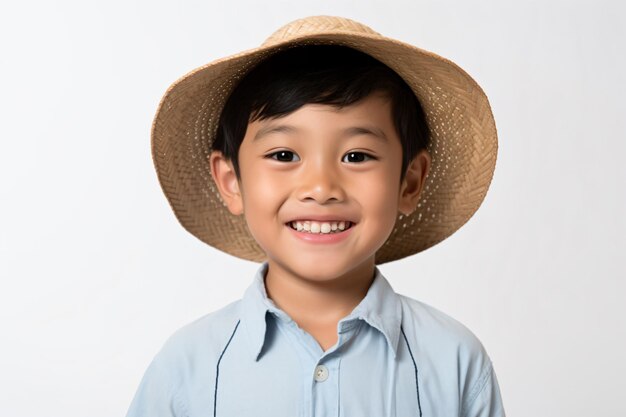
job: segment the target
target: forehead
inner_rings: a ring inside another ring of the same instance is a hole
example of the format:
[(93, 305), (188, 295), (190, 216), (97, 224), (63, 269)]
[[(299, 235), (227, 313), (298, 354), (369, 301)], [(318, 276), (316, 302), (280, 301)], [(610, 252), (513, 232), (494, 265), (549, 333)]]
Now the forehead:
[(245, 138), (251, 143), (261, 143), (265, 139), (276, 136), (305, 136), (315, 133), (316, 135), (323, 134), (348, 136), (365, 135), (381, 141), (385, 141), (395, 134), (391, 110), (391, 102), (385, 94), (372, 94), (357, 102), (342, 108), (336, 106), (324, 104), (307, 104), (289, 114), (280, 117), (253, 121), (249, 123)]

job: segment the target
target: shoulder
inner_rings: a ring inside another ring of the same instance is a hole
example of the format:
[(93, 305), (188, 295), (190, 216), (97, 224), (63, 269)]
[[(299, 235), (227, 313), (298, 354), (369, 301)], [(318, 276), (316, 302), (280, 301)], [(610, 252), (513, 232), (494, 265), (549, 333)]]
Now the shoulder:
[(456, 351), (473, 355), (480, 355), (485, 353), (483, 345), (476, 335), (466, 326), (456, 319), (436, 308), (426, 303), (404, 295), (398, 294), (401, 302), (403, 315), (402, 323), (405, 331), (409, 332), (423, 342), (430, 341), (434, 348), (438, 350), (445, 349)]
[(481, 341), (469, 328), (456, 319), (436, 308), (421, 301), (401, 295), (403, 310), (402, 326), (409, 343), (415, 346), (422, 357), (427, 357), (440, 369), (450, 368), (451, 371), (458, 372), (458, 377), (467, 382), (480, 378), (483, 373), (487, 373), (492, 363)]
[(416, 356), (422, 359), (429, 358), (426, 362), (432, 364), (439, 376), (443, 378), (448, 378), (457, 386), (462, 399), (462, 410), (466, 411), (472, 406), (476, 406), (476, 399), (482, 396), (484, 401), (495, 401), (495, 405), (501, 408), (498, 388), (492, 362), (481, 341), (469, 328), (456, 319), (436, 308), (421, 301), (399, 294), (403, 309), (402, 325), (408, 342), (417, 351)]
[(205, 315), (183, 326), (168, 337), (147, 368), (137, 390), (127, 414), (128, 417), (143, 416), (156, 416), (189, 415), (190, 392), (193, 392), (192, 386), (203, 386), (207, 391), (211, 389), (210, 383), (214, 378), (214, 367), (224, 342), (229, 337), (238, 321), (240, 299), (220, 309)]
[(237, 300), (219, 309), (204, 315), (178, 329), (167, 338), (154, 360), (158, 362), (162, 368), (176, 369), (176, 373), (183, 378), (194, 371), (195, 367), (209, 364), (215, 361), (237, 325), (239, 320), (239, 312), (241, 300)]

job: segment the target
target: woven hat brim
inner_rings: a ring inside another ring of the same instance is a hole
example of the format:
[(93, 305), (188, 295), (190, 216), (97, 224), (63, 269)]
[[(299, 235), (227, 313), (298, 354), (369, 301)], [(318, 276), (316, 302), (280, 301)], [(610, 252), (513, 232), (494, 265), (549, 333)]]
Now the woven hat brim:
[(432, 165), (416, 211), (407, 216), (399, 215), (392, 233), (376, 254), (376, 264), (382, 264), (420, 252), (446, 239), (469, 220), (483, 201), (493, 177), (497, 155), (497, 135), (495, 122), (487, 97), (481, 88), (464, 70), (448, 59), (406, 43), (376, 34), (356, 34), (344, 31), (332, 30), (276, 42), (213, 61), (182, 76), (169, 87), (160, 102), (153, 122), (151, 134), (152, 155), (160, 184), (178, 220), (185, 229), (202, 241), (220, 250), (243, 259), (259, 262), (265, 260), (265, 254), (252, 237), (242, 216), (234, 216), (224, 206), (210, 174), (208, 157), (223, 105), (239, 79), (261, 60), (282, 49), (307, 44), (332, 44), (349, 46), (371, 55), (397, 72), (413, 90), (423, 106), (432, 136), (429, 149), (432, 159)]

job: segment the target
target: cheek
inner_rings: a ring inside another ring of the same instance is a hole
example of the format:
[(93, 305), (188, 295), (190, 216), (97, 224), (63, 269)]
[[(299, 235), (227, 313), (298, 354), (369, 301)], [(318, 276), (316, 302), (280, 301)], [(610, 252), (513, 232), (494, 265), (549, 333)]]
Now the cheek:
[(377, 230), (382, 232), (388, 229), (389, 233), (395, 224), (398, 212), (399, 184), (396, 188), (396, 178), (391, 175), (385, 176), (378, 176), (370, 178), (366, 183), (362, 185), (361, 190), (366, 189), (368, 193), (361, 193), (361, 203), (368, 212), (368, 217), (374, 221)]
[(247, 215), (246, 218), (251, 222), (267, 222), (267, 215), (274, 215), (283, 198), (281, 193), (284, 193), (284, 182), (282, 187), (281, 182), (273, 175), (260, 169), (253, 170), (256, 174), (254, 175), (242, 177), (242, 191), (244, 207), (244, 211)]

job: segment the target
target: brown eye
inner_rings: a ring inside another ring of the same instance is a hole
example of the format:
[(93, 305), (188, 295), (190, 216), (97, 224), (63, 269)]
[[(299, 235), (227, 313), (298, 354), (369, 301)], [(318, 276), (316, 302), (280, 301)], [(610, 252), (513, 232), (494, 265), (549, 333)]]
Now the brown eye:
[(278, 151), (268, 155), (270, 158), (283, 162), (292, 162), (294, 155), (299, 161), (299, 159), (296, 154), (290, 151)]
[(372, 156), (362, 152), (350, 152), (345, 155), (343, 161), (346, 162), (352, 162), (356, 163), (363, 162), (368, 159), (376, 159), (372, 157)]

